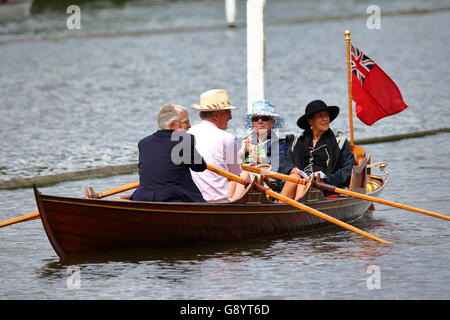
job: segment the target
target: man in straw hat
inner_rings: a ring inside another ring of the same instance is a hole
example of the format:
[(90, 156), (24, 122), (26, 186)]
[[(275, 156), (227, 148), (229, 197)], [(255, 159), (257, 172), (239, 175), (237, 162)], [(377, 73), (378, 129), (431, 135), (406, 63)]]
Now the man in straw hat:
[[(232, 119), (231, 111), (237, 108), (231, 104), (228, 94), (225, 90), (217, 89), (213, 89), (202, 93), (200, 97), (200, 105), (193, 104), (194, 109), (200, 111), (201, 122), (190, 129), (188, 132), (195, 136), (197, 150), (203, 157), (207, 163), (214, 165), (226, 171), (239, 175), (242, 170), (238, 159), (236, 139), (233, 135), (225, 131), (228, 127), (228, 121)], [(228, 179), (211, 171), (207, 170), (203, 172), (192, 172), (192, 176), (194, 181), (200, 190), (205, 200), (210, 201), (224, 201), (233, 200), (240, 192), (241, 187), (232, 182), (228, 182)]]
[[(306, 174), (306, 176), (319, 175), (324, 179), (326, 183), (340, 187), (348, 185), (350, 178), (352, 168), (355, 163), (354, 156), (351, 151), (349, 141), (343, 136), (341, 132), (334, 133), (330, 128), (330, 123), (338, 116), (340, 109), (336, 106), (329, 106), (321, 100), (314, 100), (307, 105), (305, 109), (305, 114), (298, 119), (297, 124), (304, 131), (300, 136), (289, 135), (286, 137), (287, 143), (287, 151), (284, 166), (279, 172), (293, 175), (297, 178)], [(304, 192), (304, 185), (299, 185), (290, 182), (286, 182), (281, 193), (291, 198), (296, 199), (300, 198)]]

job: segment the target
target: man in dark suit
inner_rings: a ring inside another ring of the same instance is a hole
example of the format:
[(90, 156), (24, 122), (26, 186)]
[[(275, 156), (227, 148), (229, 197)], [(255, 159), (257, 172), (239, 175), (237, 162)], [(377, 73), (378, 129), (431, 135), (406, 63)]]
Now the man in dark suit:
[(139, 153), (139, 167), (140, 185), (131, 196), (131, 200), (140, 201), (169, 202), (205, 202), (204, 198), (193, 180), (189, 169), (199, 172), (206, 170), (206, 163), (196, 149), (195, 144), (194, 136), (184, 131), (190, 128), (188, 110), (182, 106), (176, 105), (168, 104), (162, 106), (158, 114), (158, 125), (160, 129), (153, 134), (143, 139), (138, 143)]

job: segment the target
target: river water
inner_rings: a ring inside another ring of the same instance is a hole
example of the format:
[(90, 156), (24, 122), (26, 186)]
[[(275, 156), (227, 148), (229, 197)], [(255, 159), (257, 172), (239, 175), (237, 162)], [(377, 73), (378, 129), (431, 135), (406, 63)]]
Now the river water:
[[(223, 88), (229, 91), (232, 103), (242, 107), (233, 113), (229, 131), (243, 137), (242, 118), (246, 111), (246, 56), (245, 1), (238, 1), (237, 29), (226, 29), (223, 1), (78, 1), (81, 11), (81, 30), (68, 30), (66, 25), (68, 1), (36, 1), (29, 21), (0, 25), (0, 180), (58, 173), (137, 161), (137, 141), (156, 130), (155, 111), (164, 103), (175, 103), (187, 106), (198, 102), (200, 93), (212, 88)], [(450, 225), (446, 221), (377, 204), (376, 210), (355, 222), (355, 226), (394, 243), (390, 246), (381, 246), (350, 232), (336, 228), (318, 233), (242, 243), (164, 250), (147, 250), (61, 262), (52, 248), (38, 219), (0, 229), (0, 299), (407, 299), (450, 299)], [(368, 128), (354, 117), (355, 139), (450, 127), (450, 9), (446, 1), (269, 1), (266, 8), (266, 97), (277, 105), (277, 111), (287, 119), (282, 134), (297, 131), (295, 123), (309, 101), (319, 98), (341, 107), (341, 113), (332, 126), (348, 134), (348, 122), (344, 30), (351, 29), (353, 43), (375, 61), (398, 85), (409, 108), (399, 114), (383, 119)], [(383, 194), (385, 199), (449, 215), (450, 202), (450, 133), (365, 146), (374, 161), (387, 161), (390, 181)], [(104, 190), (137, 180), (137, 174), (62, 183), (39, 189), (46, 194), (81, 196), (83, 185), (92, 185), (97, 190)], [(0, 190), (0, 221), (37, 210), (31, 189)], [(381, 9), (381, 29), (367, 29), (367, 7), (374, 4)], [(191, 112), (191, 121), (198, 121), (197, 115)], [(74, 274), (80, 280), (74, 288)]]

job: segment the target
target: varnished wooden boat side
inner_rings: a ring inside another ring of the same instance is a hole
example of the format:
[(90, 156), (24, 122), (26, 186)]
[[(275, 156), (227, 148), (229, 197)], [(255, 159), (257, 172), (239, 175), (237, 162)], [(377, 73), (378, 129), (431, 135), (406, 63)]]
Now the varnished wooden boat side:
[[(245, 203), (160, 203), (108, 200), (62, 197), (43, 195), (35, 188), (35, 195), (45, 231), (54, 249), (61, 258), (77, 254), (93, 253), (115, 249), (152, 247), (177, 245), (201, 241), (234, 241), (282, 236), (330, 226), (328, 222), (286, 204), (264, 203), (252, 203), (250, 195)], [(307, 205), (342, 221), (350, 222), (360, 217), (370, 206), (372, 202), (350, 197), (340, 197), (333, 199), (321, 199), (317, 201), (307, 201)], [(369, 194), (376, 196), (381, 192), (387, 181), (381, 180), (381, 186)]]

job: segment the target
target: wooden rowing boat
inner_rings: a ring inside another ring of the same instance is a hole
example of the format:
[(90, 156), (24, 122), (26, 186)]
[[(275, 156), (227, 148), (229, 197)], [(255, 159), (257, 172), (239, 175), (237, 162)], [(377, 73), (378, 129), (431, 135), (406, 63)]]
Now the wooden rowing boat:
[[(61, 259), (75, 255), (97, 253), (117, 249), (146, 248), (187, 244), (205, 241), (236, 241), (284, 236), (331, 226), (332, 224), (315, 216), (283, 203), (273, 203), (264, 195), (254, 190), (254, 182), (247, 187), (243, 197), (236, 201), (227, 203), (183, 203), (149, 202), (62, 197), (41, 194), (35, 187), (35, 196), (45, 231), (55, 251)], [(344, 196), (326, 198), (320, 189), (311, 188), (299, 201), (313, 208), (342, 221), (351, 222), (362, 216), (372, 204), (370, 201)], [(360, 172), (356, 166), (352, 175), (353, 185), (358, 184), (366, 186), (367, 194), (378, 197), (387, 183), (387, 178), (368, 174), (365, 163), (361, 163), (365, 170)], [(362, 190), (354, 186), (354, 190)]]

